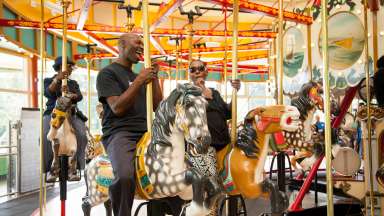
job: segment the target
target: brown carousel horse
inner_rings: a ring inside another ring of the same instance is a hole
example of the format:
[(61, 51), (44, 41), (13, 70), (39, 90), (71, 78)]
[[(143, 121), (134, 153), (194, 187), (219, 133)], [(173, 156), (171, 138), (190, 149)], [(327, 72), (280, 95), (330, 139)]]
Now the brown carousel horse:
[[(278, 213), (283, 211), (287, 208), (288, 202), (286, 195), (278, 190), (278, 187), (268, 179), (264, 179), (264, 167), (269, 147), (270, 142), (274, 142), (276, 136), (278, 137), (283, 130), (292, 132), (298, 130), (299, 126), (299, 118), (300, 114), (296, 108), (292, 106), (275, 105), (277, 106), (270, 106), (260, 107), (250, 111), (245, 118), (243, 128), (239, 132), (238, 144), (233, 147), (229, 145), (217, 153), (218, 165), (219, 173), (223, 180), (225, 191), (230, 195), (236, 195), (240, 194), (246, 198), (257, 198), (261, 196), (271, 194), (272, 213)], [(248, 149), (252, 149), (253, 155), (247, 155), (243, 150), (245, 145), (248, 145)]]

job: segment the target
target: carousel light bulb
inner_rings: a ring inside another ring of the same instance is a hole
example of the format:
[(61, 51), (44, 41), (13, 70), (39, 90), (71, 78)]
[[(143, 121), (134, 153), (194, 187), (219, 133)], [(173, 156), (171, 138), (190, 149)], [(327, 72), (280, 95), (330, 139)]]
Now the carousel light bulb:
[(316, 45), (313, 43), (311, 43), (311, 47), (314, 47)]
[(368, 33), (368, 37), (371, 37), (371, 35), (372, 34)]
[(358, 63), (361, 64), (364, 62), (361, 60), (359, 60)]
[(380, 34), (380, 36), (384, 36), (384, 31), (382, 31), (378, 34)]
[(338, 5), (337, 4), (336, 9), (340, 9), (341, 7), (342, 6)]
[(356, 13), (360, 15), (362, 13), (361, 10), (357, 9), (359, 10), (356, 10)]

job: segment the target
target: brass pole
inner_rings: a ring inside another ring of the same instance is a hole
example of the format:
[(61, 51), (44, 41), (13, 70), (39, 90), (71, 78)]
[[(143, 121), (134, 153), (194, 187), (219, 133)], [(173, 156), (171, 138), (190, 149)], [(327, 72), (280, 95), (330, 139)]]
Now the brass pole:
[(369, 160), (368, 166), (369, 172), (370, 194), (370, 207), (371, 215), (374, 215), (374, 207), (373, 186), (372, 164), (372, 150), (371, 135), (372, 137), (371, 130), (372, 126), (371, 121), (371, 114), (370, 99), (371, 101), (370, 92), (370, 85), (369, 64), (369, 57), (368, 36), (368, 17), (367, 19), (368, 9), (367, 0), (364, 0), (363, 5), (364, 3), (364, 30), (365, 28), (364, 36), (365, 42), (364, 40), (365, 56), (365, 70), (366, 78), (367, 100), (367, 116), (368, 144), (367, 142), (368, 148), (368, 162)]
[[(274, 38), (272, 39), (273, 51), (273, 75), (275, 79), (275, 83), (274, 81), (275, 86), (274, 97), (276, 104), (278, 101), (278, 83), (277, 66), (277, 43), (276, 38)], [(276, 31), (276, 26), (274, 23), (273, 27), (273, 31)]]
[(224, 98), (226, 103), (228, 99), (228, 90), (227, 85), (228, 79), (227, 64), (228, 60), (227, 55), (228, 44), (227, 37), (227, 18), (226, 14), (227, 10), (225, 6), (225, 13), (224, 18), (225, 16), (224, 37), (224, 66), (223, 64), (224, 72)]
[[(62, 19), (63, 23), (62, 42), (62, 71), (66, 71), (67, 69), (67, 10), (70, 3), (69, 1), (63, 0), (62, 3), (63, 11), (63, 15)], [(68, 77), (66, 75), (62, 81), (62, 86), (67, 86)], [(62, 92), (63, 96), (66, 96), (68, 92), (66, 91), (64, 91)]]
[(327, 216), (334, 216), (333, 199), (333, 192), (332, 171), (332, 167), (331, 163), (332, 159), (332, 151), (331, 153), (332, 148), (331, 143), (331, 128), (330, 115), (331, 117), (330, 108), (330, 94), (329, 71), (329, 67), (328, 44), (328, 37), (327, 14), (327, 7), (324, 7), (324, 5), (327, 5), (328, 0), (321, 0), (321, 11), (322, 33), (321, 31), (322, 37), (322, 47), (323, 69), (323, 81), (325, 101), (325, 105), (324, 109), (325, 113), (325, 146), (326, 168), (326, 181), (327, 203)]
[(92, 59), (88, 58), (86, 58), (87, 73), (88, 83), (87, 90), (88, 88), (88, 129), (91, 130), (91, 63)]
[(177, 84), (179, 77), (179, 45), (177, 40), (179, 39), (176, 39), (176, 63), (175, 61), (176, 65), (175, 78), (175, 86), (176, 88)]
[[(232, 26), (233, 34), (232, 39), (233, 43), (232, 48), (232, 80), (238, 79), (237, 78), (237, 53), (238, 49), (237, 45), (238, 41), (238, 25), (239, 7), (238, 0), (234, 0), (233, 3), (233, 28)], [(231, 143), (233, 146), (236, 142), (237, 133), (236, 129), (237, 119), (237, 91), (234, 87), (232, 90), (232, 108), (231, 139)]]
[(45, 56), (45, 46), (44, 23), (44, 0), (40, 0), (41, 5), (40, 36), (40, 53), (41, 69), (39, 79), (40, 83), (40, 93), (39, 98), (40, 102), (39, 106), (40, 116), (40, 132), (39, 130), (40, 136), (39, 142), (40, 144), (40, 172), (39, 195), (39, 208), (40, 216), (44, 216), (44, 210), (43, 212), (44, 207), (45, 193), (45, 186), (44, 181), (45, 177), (44, 170), (44, 162), (43, 164), (44, 156), (44, 144), (43, 139), (44, 135), (43, 128), (43, 104), (44, 95), (43, 97), (44, 87), (43, 83), (45, 68), (44, 60)]
[(171, 86), (172, 80), (172, 76), (171, 78), (172, 72), (172, 68), (170, 64), (169, 67), (170, 65), (169, 70), (169, 95), (171, 93), (172, 89), (172, 84)]
[(188, 61), (188, 65), (190, 65), (193, 59), (192, 57), (193, 51), (192, 53), (193, 39), (193, 24), (191, 23), (189, 23), (188, 28), (189, 41), (188, 42), (189, 47), (188, 50), (189, 56)]
[[(311, 25), (307, 25), (307, 55), (308, 61), (309, 75), (311, 81), (313, 77), (312, 70), (312, 48), (311, 43), (312, 39), (311, 34)], [(308, 16), (310, 16), (310, 10), (308, 10), (307, 13)]]
[(284, 103), (283, 98), (283, 35), (283, 0), (279, 0), (278, 5), (279, 9), (278, 22), (278, 76), (279, 80), (278, 93), (278, 104), (282, 105)]
[[(149, 25), (149, 14), (148, 7), (149, 5), (148, 0), (143, 0), (142, 5), (143, 29), (144, 51), (144, 64), (145, 68), (147, 68), (151, 67), (150, 50), (150, 41), (149, 36), (150, 38)], [(147, 129), (150, 134), (152, 133), (152, 127), (151, 129), (152, 123), (153, 104), (152, 91), (152, 82), (151, 82), (147, 84), (146, 94), (146, 98), (147, 120)]]
[(378, 59), (378, 35), (377, 18), (377, 11), (372, 11), (372, 30), (373, 48), (373, 53), (374, 71), (377, 71), (377, 67), (376, 63)]

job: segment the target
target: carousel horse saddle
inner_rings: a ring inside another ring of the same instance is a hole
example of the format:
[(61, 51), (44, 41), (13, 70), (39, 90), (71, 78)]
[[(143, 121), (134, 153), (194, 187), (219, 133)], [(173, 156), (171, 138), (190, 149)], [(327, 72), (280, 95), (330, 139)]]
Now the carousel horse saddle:
[(111, 185), (114, 178), (113, 171), (111, 163), (109, 159), (106, 155), (102, 155), (97, 162), (97, 167), (100, 167), (97, 169), (99, 169), (95, 178), (96, 182), (96, 189), (102, 193), (108, 193), (108, 189), (110, 185)]
[[(144, 157), (145, 151), (149, 142), (150, 137), (149, 133), (145, 133), (138, 143), (137, 143), (135, 164), (136, 174), (136, 192), (139, 197), (145, 199), (149, 199), (149, 194), (153, 193), (153, 186), (150, 182), (149, 177), (145, 169)], [(99, 167), (96, 177), (96, 189), (104, 194), (108, 193), (108, 189), (112, 182), (114, 178), (112, 166), (111, 162), (106, 155), (101, 155), (98, 161), (96, 167)]]
[(151, 138), (149, 132), (145, 133), (137, 144), (136, 151), (136, 158), (135, 162), (136, 170), (136, 191), (138, 195), (142, 198), (149, 199), (149, 193), (150, 195), (153, 191), (153, 186), (150, 182), (150, 181), (149, 177), (145, 168), (144, 156), (150, 139)]

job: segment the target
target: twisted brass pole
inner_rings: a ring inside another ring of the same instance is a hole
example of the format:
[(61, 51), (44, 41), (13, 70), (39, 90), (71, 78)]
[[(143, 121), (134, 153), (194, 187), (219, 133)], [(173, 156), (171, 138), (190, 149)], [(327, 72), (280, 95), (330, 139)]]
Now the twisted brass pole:
[(322, 47), (323, 69), (323, 80), (325, 100), (325, 104), (324, 108), (325, 114), (325, 147), (326, 169), (326, 176), (327, 208), (327, 216), (334, 216), (333, 199), (333, 192), (332, 171), (332, 167), (331, 163), (332, 159), (332, 155), (331, 149), (332, 151), (331, 140), (331, 128), (330, 115), (331, 117), (330, 108), (330, 95), (329, 72), (329, 67), (328, 44), (328, 40), (327, 11), (327, 7), (324, 7), (324, 5), (327, 5), (327, 0), (321, 0), (321, 6), (322, 4), (321, 12), (322, 18), (321, 16), (322, 26)]
[(369, 65), (369, 57), (368, 36), (368, 17), (367, 19), (368, 9), (367, 0), (363, 0), (364, 8), (364, 41), (365, 57), (364, 55), (365, 63), (366, 87), (367, 91), (367, 126), (368, 134), (367, 132), (368, 140), (368, 159), (369, 179), (370, 187), (369, 191), (370, 197), (370, 209), (371, 215), (374, 215), (374, 208), (373, 185), (372, 162), (372, 135), (371, 108), (370, 104), (371, 98), (370, 84)]
[(45, 187), (46, 185), (44, 183), (45, 179), (44, 170), (45, 169), (43, 161), (44, 161), (44, 144), (43, 140), (44, 135), (43, 128), (43, 99), (44, 87), (43, 83), (45, 68), (44, 60), (45, 56), (45, 46), (44, 23), (44, 0), (40, 0), (41, 5), (40, 36), (40, 53), (41, 69), (39, 77), (40, 85), (40, 93), (39, 98), (40, 102), (39, 106), (40, 116), (40, 132), (39, 130), (40, 136), (39, 142), (40, 144), (40, 172), (39, 195), (39, 208), (40, 216), (44, 216), (44, 209), (45, 191)]
[[(234, 0), (233, 5), (233, 29), (232, 27), (233, 32), (232, 39), (233, 43), (232, 48), (232, 80), (238, 79), (237, 78), (237, 61), (238, 55), (237, 57), (238, 45), (237, 47), (238, 39), (238, 26), (239, 7), (238, 0)], [(232, 90), (232, 112), (231, 133), (231, 144), (233, 145), (236, 143), (237, 131), (236, 132), (237, 126), (237, 91), (234, 87)]]
[[(150, 50), (150, 41), (149, 36), (150, 38), (149, 25), (149, 13), (148, 8), (149, 4), (148, 0), (143, 0), (142, 5), (143, 28), (144, 56), (144, 67), (147, 68), (151, 67)], [(152, 123), (153, 104), (152, 91), (152, 82), (147, 83), (146, 95), (147, 123), (147, 129), (150, 134), (152, 133), (152, 127), (151, 129)]]

